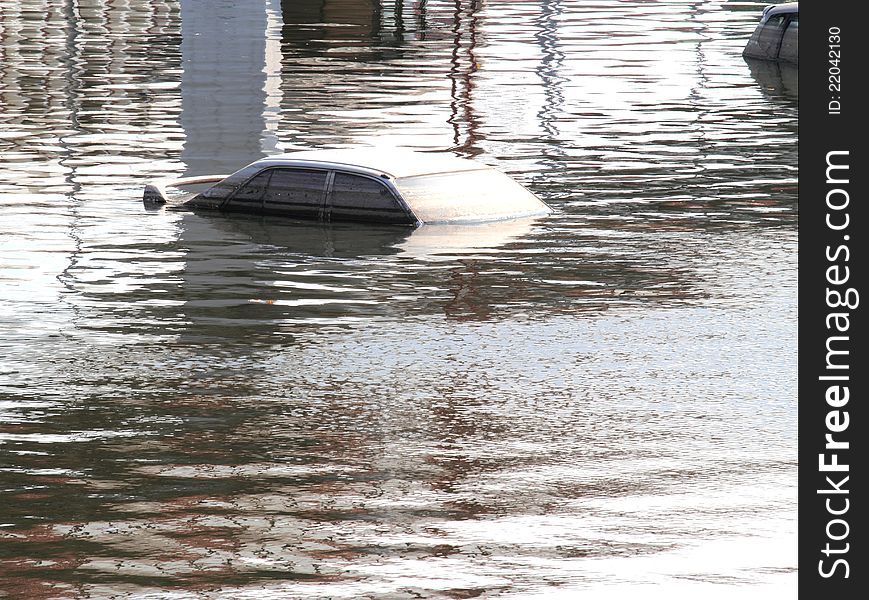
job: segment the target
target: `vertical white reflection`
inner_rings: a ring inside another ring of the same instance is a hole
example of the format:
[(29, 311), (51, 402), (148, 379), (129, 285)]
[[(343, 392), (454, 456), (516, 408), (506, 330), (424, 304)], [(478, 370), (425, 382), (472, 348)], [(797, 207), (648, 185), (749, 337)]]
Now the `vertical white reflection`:
[(281, 89), (281, 71), (282, 63), (281, 46), (282, 12), (279, 0), (266, 0), (265, 63), (263, 69), (265, 76), (265, 101), (264, 114), (265, 128), (262, 133), (261, 149), (264, 154), (272, 154), (281, 150), (278, 135), (280, 120), (280, 109), (283, 96)]
[[(275, 36), (273, 0), (182, 0), (182, 124), (186, 137), (182, 158), (187, 166), (187, 175), (229, 173), (269, 153), (266, 132), (271, 132), (278, 113), (266, 109), (275, 103), (274, 78), (280, 76), (280, 62), (271, 58), (280, 47), (266, 41)], [(244, 273), (255, 271), (255, 266), (236, 243), (243, 244), (226, 225), (225, 220), (185, 212), (181, 218), (181, 238), (185, 247), (181, 311), (188, 326), (181, 332), (181, 339), (195, 339), (197, 344), (208, 336), (218, 339), (227, 333), (220, 329), (220, 314), (202, 307), (203, 298), (213, 302), (212, 294), (228, 294), (247, 278)], [(226, 273), (229, 264), (233, 273), (243, 274), (237, 278)]]
[(182, 111), (181, 122), (186, 138), (182, 156), (189, 175), (231, 171), (262, 156), (261, 137), (265, 129), (264, 116), (266, 74), (264, 68), (266, 49), (265, 33), (267, 26), (266, 0), (219, 0), (213, 1), (181, 0), (182, 28)]

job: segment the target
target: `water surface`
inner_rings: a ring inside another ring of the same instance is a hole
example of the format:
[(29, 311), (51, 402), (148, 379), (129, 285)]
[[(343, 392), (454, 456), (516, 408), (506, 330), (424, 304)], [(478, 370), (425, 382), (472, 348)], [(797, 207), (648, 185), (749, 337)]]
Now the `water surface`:
[[(741, 51), (762, 5), (731, 2), (430, 1), (312, 0), (181, 1), (0, 0), (0, 593), (10, 598), (498, 598), (794, 597), (796, 581), (796, 74), (743, 61)], [(155, 177), (227, 172), (275, 151), (360, 145), (397, 146), (470, 157), (510, 173), (555, 208), (551, 218), (474, 227), (404, 229), (145, 210), (140, 201), (143, 182)]]

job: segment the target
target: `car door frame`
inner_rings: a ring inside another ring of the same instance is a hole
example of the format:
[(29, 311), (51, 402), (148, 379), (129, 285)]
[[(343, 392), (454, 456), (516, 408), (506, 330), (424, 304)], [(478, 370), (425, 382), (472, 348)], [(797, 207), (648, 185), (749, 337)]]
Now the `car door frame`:
[(768, 25), (770, 19), (781, 16), (782, 20), (779, 34), (774, 42), (775, 45), (774, 50), (767, 59), (777, 61), (781, 61), (781, 51), (785, 34), (794, 16), (798, 17), (798, 13), (792, 12), (785, 12), (770, 16), (763, 24), (764, 30)]
[(235, 197), (244, 187), (254, 179), (269, 171), (269, 182), (265, 189), (257, 212), (252, 212), (248, 213), (262, 215), (271, 214), (265, 212), (265, 202), (269, 189), (272, 177), (275, 171), (312, 171), (326, 174), (324, 182), (323, 188), (317, 210), (318, 220), (323, 221), (326, 202), (334, 177), (334, 171), (326, 168), (307, 166), (271, 165), (258, 170), (240, 184), (224, 199), (219, 208), (221, 210), (232, 210), (228, 208)]

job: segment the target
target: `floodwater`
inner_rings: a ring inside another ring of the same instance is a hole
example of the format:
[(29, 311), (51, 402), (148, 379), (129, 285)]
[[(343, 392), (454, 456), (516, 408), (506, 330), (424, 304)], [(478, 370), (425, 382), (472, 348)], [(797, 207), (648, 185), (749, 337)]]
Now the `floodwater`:
[[(794, 598), (796, 583), (796, 224), (797, 107), (795, 73), (770, 65), (748, 65), (740, 54), (763, 4), (745, 2), (528, 0), (376, 2), (372, 0), (0, 0), (0, 595), (10, 598), (676, 598)], [(144, 210), (140, 192), (149, 178), (227, 172), (278, 150), (381, 144), (452, 153), (502, 168), (546, 200), (556, 211), (542, 220), (463, 228), (323, 226), (270, 219)]]

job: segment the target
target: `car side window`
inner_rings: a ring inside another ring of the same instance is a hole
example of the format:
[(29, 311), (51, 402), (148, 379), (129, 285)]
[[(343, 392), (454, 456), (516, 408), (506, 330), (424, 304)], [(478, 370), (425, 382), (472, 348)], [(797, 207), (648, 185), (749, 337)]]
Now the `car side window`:
[(779, 15), (774, 15), (768, 19), (765, 25), (766, 28), (771, 28), (768, 30), (772, 31), (776, 29), (781, 29), (782, 26), (785, 20), (786, 15), (781, 14)]
[(263, 208), (264, 212), (268, 214), (277, 214), (302, 218), (320, 218), (323, 204), (327, 176), (328, 172), (316, 170), (279, 168), (274, 169), (265, 194)]
[(798, 62), (798, 14), (792, 14), (783, 35), (779, 54), (779, 58), (783, 60), (794, 62)]
[(413, 221), (388, 187), (383, 183), (374, 178), (344, 173), (336, 172), (334, 178), (330, 200), (327, 212), (332, 220), (347, 220), (370, 221), (402, 223), (412, 223)]
[(227, 210), (246, 212), (253, 212), (257, 213), (261, 212), (264, 193), (268, 187), (272, 172), (271, 170), (266, 170), (256, 175), (238, 189), (231, 197), (223, 208)]

